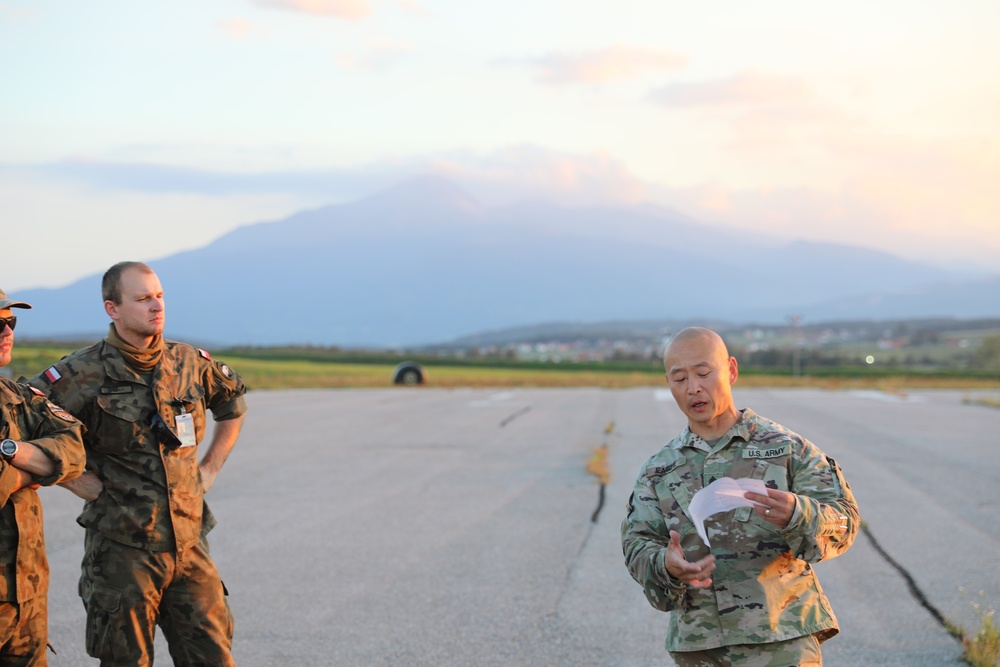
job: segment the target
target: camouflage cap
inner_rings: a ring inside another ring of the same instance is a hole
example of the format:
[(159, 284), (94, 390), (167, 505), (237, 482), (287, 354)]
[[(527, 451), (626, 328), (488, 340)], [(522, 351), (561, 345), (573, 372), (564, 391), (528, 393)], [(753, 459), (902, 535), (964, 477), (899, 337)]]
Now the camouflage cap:
[(0, 310), (11, 308), (22, 308), (29, 309), (33, 307), (26, 302), (16, 301), (8, 298), (4, 291), (0, 288)]

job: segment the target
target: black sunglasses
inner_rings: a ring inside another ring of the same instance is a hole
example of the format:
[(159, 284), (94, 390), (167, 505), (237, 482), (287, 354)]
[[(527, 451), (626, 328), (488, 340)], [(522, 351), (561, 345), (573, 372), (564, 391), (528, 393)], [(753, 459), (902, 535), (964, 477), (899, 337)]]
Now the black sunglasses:
[(150, 416), (149, 421), (149, 425), (160, 441), (163, 444), (170, 450), (178, 449), (183, 443), (178, 437), (169, 427), (158, 412), (153, 412)]
[(12, 331), (15, 329), (17, 321), (17, 316), (12, 316), (8, 318), (0, 318), (0, 332), (1, 334), (8, 325)]

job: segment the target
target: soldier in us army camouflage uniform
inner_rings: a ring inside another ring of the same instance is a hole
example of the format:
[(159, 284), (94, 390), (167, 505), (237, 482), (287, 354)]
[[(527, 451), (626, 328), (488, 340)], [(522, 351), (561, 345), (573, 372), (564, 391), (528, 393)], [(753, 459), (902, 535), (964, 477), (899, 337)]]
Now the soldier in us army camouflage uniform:
[[(0, 667), (45, 667), (47, 663), (47, 599), (49, 571), (44, 542), (42, 507), (36, 489), (78, 477), (84, 470), (85, 454), (82, 438), (83, 427), (74, 417), (47, 400), (41, 392), (0, 377)], [(0, 289), (0, 367), (11, 362), (16, 320), (10, 308), (32, 308), (28, 303), (12, 300)]]
[[(663, 355), (667, 379), (676, 402), (688, 419), (688, 427), (645, 464), (637, 479), (622, 526), (622, 544), (627, 567), (653, 607), (670, 613), (665, 647), (680, 667), (734, 666), (781, 667), (821, 665), (820, 643), (839, 632), (836, 618), (810, 564), (842, 554), (852, 545), (861, 521), (855, 500), (835, 461), (801, 436), (747, 409), (736, 410), (731, 391), (738, 375), (737, 363), (715, 331), (691, 327), (678, 333)], [(758, 504), (712, 515), (704, 522), (712, 549), (703, 543), (687, 511), (692, 497), (698, 491), (721, 477), (763, 479), (768, 495), (747, 492), (744, 497)]]
[[(77, 521), (87, 530), (79, 591), (87, 611), (86, 641), (88, 654), (101, 660), (101, 666), (152, 665), (155, 625), (162, 627), (175, 666), (233, 666), (231, 652), (233, 621), (222, 582), (208, 550), (206, 534), (216, 524), (203, 499), (237, 440), (246, 410), (244, 384), (237, 374), (202, 350), (163, 338), (164, 314), (163, 290), (155, 273), (145, 264), (125, 261), (108, 269), (102, 284), (105, 309), (113, 321), (105, 340), (73, 353), (30, 381), (86, 424), (87, 472), (66, 486), (87, 501)], [(198, 447), (205, 433), (207, 410), (217, 422), (211, 443), (199, 464)]]

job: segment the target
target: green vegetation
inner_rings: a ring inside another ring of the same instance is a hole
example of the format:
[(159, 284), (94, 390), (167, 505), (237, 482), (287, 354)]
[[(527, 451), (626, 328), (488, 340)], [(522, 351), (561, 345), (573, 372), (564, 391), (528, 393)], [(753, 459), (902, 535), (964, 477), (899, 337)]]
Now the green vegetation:
[(964, 650), (961, 659), (973, 667), (997, 667), (1000, 663), (1000, 630), (995, 621), (995, 610), (987, 608), (978, 603), (973, 605), (980, 618), (980, 626), (975, 636), (969, 637), (962, 633)]
[(80, 346), (67, 347), (44, 344), (37, 345), (16, 340), (12, 355), (12, 362), (2, 369), (13, 379), (17, 379), (22, 376), (30, 377), (47, 368), (73, 350)]
[(768, 368), (793, 368), (797, 364), (803, 374), (812, 374), (824, 368), (852, 369), (877, 368), (895, 370), (940, 372), (948, 371), (990, 376), (1000, 371), (1000, 337), (997, 320), (962, 322), (946, 320), (882, 323), (865, 322), (780, 329), (741, 328), (727, 331), (723, 335), (741, 363)]
[(991, 370), (1000, 371), (1000, 335), (990, 335), (982, 339), (973, 356), (974, 362), (980, 368)]
[[(234, 348), (213, 350), (214, 357), (225, 361), (237, 369), (252, 389), (390, 387), (393, 367), (405, 358), (423, 364), (428, 377), (428, 387), (553, 387), (592, 386), (612, 388), (643, 386), (664, 387), (663, 372), (659, 359), (549, 362), (508, 359), (408, 355), (386, 352), (358, 352), (316, 347), (272, 347), (268, 348)], [(795, 376), (789, 367), (775, 368), (741, 364), (740, 386), (805, 387), (835, 389), (863, 388), (894, 392), (925, 388), (968, 389), (1000, 389), (1000, 371), (914, 370), (876, 366), (828, 366), (803, 369), (801, 376)], [(31, 376), (49, 366), (80, 345), (64, 346), (18, 341), (9, 370), (12, 377)]]
[(979, 405), (996, 408), (1000, 409), (1000, 398), (992, 397), (977, 397), (973, 398), (967, 398), (963, 399), (963, 403), (969, 405)]

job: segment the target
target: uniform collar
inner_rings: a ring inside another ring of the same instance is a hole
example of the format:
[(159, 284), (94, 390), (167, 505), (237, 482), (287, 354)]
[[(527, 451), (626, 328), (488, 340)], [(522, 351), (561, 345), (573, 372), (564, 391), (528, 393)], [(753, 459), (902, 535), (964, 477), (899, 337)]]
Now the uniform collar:
[[(756, 413), (750, 408), (740, 409), (741, 419), (724, 435), (715, 449), (721, 449), (734, 439), (740, 439), (745, 442), (749, 442), (753, 433), (757, 428), (758, 421)], [(678, 450), (688, 447), (707, 452), (711, 450), (707, 442), (700, 436), (692, 432), (688, 425), (678, 438), (673, 441), (672, 447)]]
[[(136, 370), (127, 363), (120, 351), (105, 342), (101, 351), (101, 360), (104, 366), (107, 377), (115, 381), (147, 384), (147, 380), (143, 373)], [(171, 346), (169, 341), (164, 340), (164, 352), (160, 362), (152, 370), (152, 383), (156, 383), (163, 378), (177, 374), (176, 362), (171, 354), (169, 354)]]

